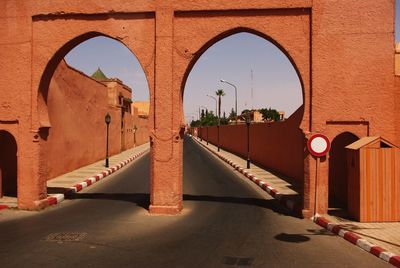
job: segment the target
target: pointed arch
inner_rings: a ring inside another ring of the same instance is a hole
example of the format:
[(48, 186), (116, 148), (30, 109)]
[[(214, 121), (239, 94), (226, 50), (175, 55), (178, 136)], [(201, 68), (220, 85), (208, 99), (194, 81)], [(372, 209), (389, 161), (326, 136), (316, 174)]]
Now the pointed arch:
[(0, 183), (0, 199), (3, 195), (8, 196), (17, 197), (17, 144), (16, 140), (13, 135), (9, 132), (4, 130), (0, 130)]
[[(118, 39), (104, 33), (96, 31), (92, 31), (80, 35), (70, 40), (57, 50), (47, 64), (43, 73), (40, 80), (39, 87), (39, 91), (37, 103), (38, 103), (38, 108), (39, 128), (47, 128), (51, 127), (48, 112), (47, 105), (48, 89), (49, 91), (50, 82), (56, 69), (59, 64), (70, 51), (80, 44), (90, 39), (97, 37), (104, 37), (112, 39), (124, 45), (134, 56), (138, 61), (143, 71), (146, 73), (142, 63), (136, 55), (125, 43)], [(151, 96), (151, 91), (149, 85), (149, 81), (147, 77), (146, 78), (147, 84), (149, 89), (149, 93)]]
[(251, 28), (243, 27), (236, 27), (221, 33), (207, 41), (198, 51), (193, 54), (193, 57), (185, 71), (182, 81), (181, 88), (181, 96), (183, 100), (183, 97), (186, 83), (190, 73), (197, 62), (204, 53), (212, 46), (218, 42), (226, 38), (239, 33), (249, 33), (262, 38), (267, 42), (269, 42), (276, 46), (288, 59), (292, 65), (299, 79), (302, 90), (302, 102), (304, 105), (305, 96), (304, 87), (304, 83), (298, 67), (297, 67), (296, 63), (287, 50), (278, 42), (271, 37), (264, 33)]
[(356, 135), (350, 132), (343, 132), (338, 135), (332, 140), (330, 153), (329, 154), (329, 189), (328, 193), (329, 199), (328, 207), (332, 207), (336, 208), (347, 209), (347, 197), (348, 189), (347, 184), (346, 151), (345, 147), (359, 139)]

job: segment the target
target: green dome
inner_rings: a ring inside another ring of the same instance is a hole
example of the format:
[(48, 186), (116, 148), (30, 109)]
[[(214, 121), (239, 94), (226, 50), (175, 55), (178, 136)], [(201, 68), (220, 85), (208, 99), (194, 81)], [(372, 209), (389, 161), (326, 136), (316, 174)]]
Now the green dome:
[(99, 68), (90, 76), (94, 79), (98, 81), (101, 81), (108, 80), (108, 79), (104, 73), (102, 72), (100, 68)]

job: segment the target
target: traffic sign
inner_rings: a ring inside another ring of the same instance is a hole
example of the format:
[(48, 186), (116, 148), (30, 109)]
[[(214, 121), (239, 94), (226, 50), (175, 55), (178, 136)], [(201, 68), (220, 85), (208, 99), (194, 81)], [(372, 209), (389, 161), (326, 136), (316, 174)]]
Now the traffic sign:
[(313, 156), (320, 157), (324, 156), (329, 152), (330, 148), (330, 142), (328, 138), (325, 135), (321, 134), (314, 134), (308, 139), (307, 144), (308, 150)]

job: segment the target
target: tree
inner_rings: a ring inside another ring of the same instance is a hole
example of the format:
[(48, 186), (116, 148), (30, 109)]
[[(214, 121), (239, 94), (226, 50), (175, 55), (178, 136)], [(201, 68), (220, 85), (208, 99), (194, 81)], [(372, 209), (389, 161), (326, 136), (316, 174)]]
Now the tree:
[(191, 127), (199, 127), (200, 125), (200, 120), (192, 120), (190, 124)]
[(212, 113), (214, 112), (209, 112), (201, 119), (200, 124), (202, 126), (210, 126), (217, 125), (218, 123), (218, 118)]
[(229, 123), (229, 122), (228, 118), (224, 117), (220, 119), (220, 125), (228, 125)]
[(220, 118), (221, 106), (221, 97), (224, 96), (225, 96), (225, 91), (224, 93), (223, 89), (218, 89), (215, 93), (218, 97), (218, 118)]
[(268, 108), (264, 108), (259, 110), (262, 115), (263, 119), (266, 121), (280, 121), (280, 116), (278, 111), (274, 109)]
[(229, 120), (236, 120), (236, 114), (234, 109), (232, 108), (230, 113), (228, 117)]
[(247, 109), (246, 109), (242, 111), (241, 114), (242, 116), (246, 116), (249, 114), (247, 113), (253, 112)]
[(241, 112), (241, 116), (242, 120), (247, 120), (249, 118), (251, 121), (251, 116), (254, 112), (255, 111), (254, 109), (250, 110), (248, 109), (246, 109)]

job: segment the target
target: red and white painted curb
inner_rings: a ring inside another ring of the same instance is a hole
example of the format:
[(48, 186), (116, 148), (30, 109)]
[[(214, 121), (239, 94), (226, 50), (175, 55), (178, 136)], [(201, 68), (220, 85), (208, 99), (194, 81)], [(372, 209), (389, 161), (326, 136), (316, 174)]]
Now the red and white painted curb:
[[(314, 222), (323, 227), (331, 232), (340, 236), (357, 246), (370, 253), (395, 266), (400, 268), (400, 257), (382, 248), (371, 243), (352, 232), (344, 230), (341, 226), (337, 224), (331, 223), (326, 219), (320, 216), (314, 217)], [(266, 182), (259, 179), (255, 176), (229, 159), (216, 152), (205, 145), (196, 139), (195, 140), (201, 145), (215, 155), (230, 165), (245, 176), (252, 181), (269, 194), (274, 198), (278, 200), (293, 212), (299, 213), (301, 212), (301, 208), (297, 206), (292, 200), (285, 199), (285, 195), (280, 193)]]
[(49, 206), (58, 204), (65, 200), (65, 195), (76, 193), (107, 177), (128, 164), (129, 163), (143, 155), (149, 151), (151, 149), (147, 149), (134, 155), (126, 160), (119, 163), (99, 173), (98, 174), (88, 178), (82, 182), (75, 185), (71, 187), (63, 194), (58, 194), (48, 195), (47, 199)]
[(6, 205), (0, 205), (0, 210), (4, 209), (8, 209), (10, 207)]
[(222, 160), (230, 165), (236, 170), (241, 173), (247, 178), (253, 182), (263, 190), (273, 197), (273, 198), (278, 200), (282, 204), (287, 207), (291, 211), (300, 215), (301, 209), (292, 199), (288, 199), (286, 195), (281, 193), (270, 185), (265, 181), (258, 178), (247, 170), (240, 166), (236, 163), (224, 156), (219, 153), (214, 151), (196, 139), (194, 138), (198, 143)]
[(400, 256), (399, 256), (387, 251), (384, 249), (371, 243), (352, 232), (344, 229), (338, 224), (330, 223), (326, 218), (316, 215), (314, 218), (314, 222), (333, 233), (338, 235), (353, 244), (370, 253), (391, 264), (397, 267), (400, 267)]

